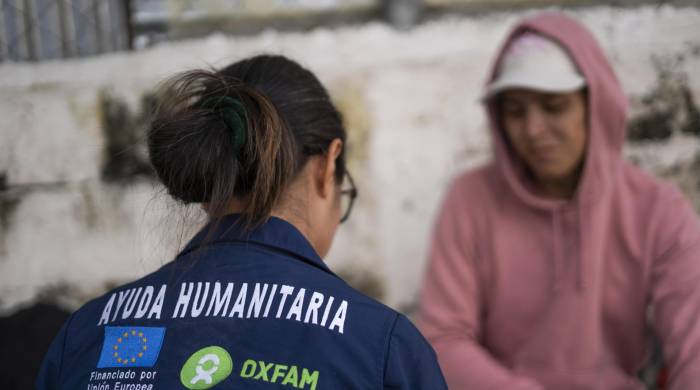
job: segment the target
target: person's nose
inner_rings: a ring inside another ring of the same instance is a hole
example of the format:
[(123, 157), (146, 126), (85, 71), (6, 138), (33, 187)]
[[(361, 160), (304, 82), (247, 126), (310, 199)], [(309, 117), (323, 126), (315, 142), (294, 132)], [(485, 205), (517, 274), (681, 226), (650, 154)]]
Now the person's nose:
[(526, 112), (524, 128), (526, 136), (531, 139), (535, 139), (542, 135), (546, 128), (545, 123), (545, 119), (543, 113), (535, 108), (529, 107)]

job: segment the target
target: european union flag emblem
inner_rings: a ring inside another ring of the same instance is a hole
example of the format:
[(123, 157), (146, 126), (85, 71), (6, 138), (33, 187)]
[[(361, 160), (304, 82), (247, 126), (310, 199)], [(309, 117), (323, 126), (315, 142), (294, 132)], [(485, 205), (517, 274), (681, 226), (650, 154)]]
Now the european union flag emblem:
[(119, 367), (151, 367), (155, 365), (162, 345), (166, 329), (163, 327), (113, 327), (107, 326), (105, 329), (105, 336), (101, 354), (96, 368)]

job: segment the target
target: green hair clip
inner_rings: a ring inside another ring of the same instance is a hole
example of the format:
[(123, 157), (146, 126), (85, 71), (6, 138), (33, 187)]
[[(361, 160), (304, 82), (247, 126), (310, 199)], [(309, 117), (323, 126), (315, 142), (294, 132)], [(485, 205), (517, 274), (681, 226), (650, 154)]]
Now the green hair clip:
[(198, 106), (201, 108), (215, 110), (221, 115), (223, 120), (231, 132), (232, 132), (235, 152), (238, 154), (246, 142), (247, 134), (247, 117), (245, 108), (241, 101), (232, 97), (219, 95), (215, 95), (204, 98)]

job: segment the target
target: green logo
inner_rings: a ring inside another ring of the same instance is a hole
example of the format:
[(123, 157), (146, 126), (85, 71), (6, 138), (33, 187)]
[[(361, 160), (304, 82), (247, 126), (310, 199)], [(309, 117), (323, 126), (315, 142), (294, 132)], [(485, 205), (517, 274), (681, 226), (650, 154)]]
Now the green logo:
[(231, 374), (233, 365), (231, 357), (226, 350), (218, 346), (210, 346), (199, 350), (189, 357), (182, 368), (180, 375), (181, 382), (186, 388), (194, 390), (208, 389), (216, 385), (224, 380)]

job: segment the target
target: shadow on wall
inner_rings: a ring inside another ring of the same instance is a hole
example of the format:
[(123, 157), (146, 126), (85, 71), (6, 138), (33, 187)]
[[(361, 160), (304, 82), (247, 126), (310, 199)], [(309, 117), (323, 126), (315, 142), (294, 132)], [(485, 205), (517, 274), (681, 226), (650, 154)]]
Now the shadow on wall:
[[(11, 314), (0, 318), (0, 366), (3, 372), (0, 376), (0, 389), (7, 390), (27, 390), (34, 389), (34, 383), (44, 357), (51, 343), (69, 317), (71, 312), (70, 308), (78, 307), (95, 296), (86, 296), (85, 292), (68, 284), (58, 283), (44, 288), (39, 294), (35, 302)], [(109, 280), (104, 283), (104, 291), (112, 290), (120, 284), (117, 280)]]
[(102, 91), (99, 98), (100, 102), (102, 127), (106, 140), (101, 174), (103, 180), (109, 183), (123, 184), (139, 177), (153, 178), (155, 175), (148, 161), (145, 138), (150, 116), (156, 105), (155, 95), (149, 94), (143, 95), (141, 101), (141, 111), (135, 114), (131, 112), (125, 102), (106, 91)]
[(5, 172), (0, 172), (0, 255), (5, 255), (6, 251), (6, 233), (9, 229), (11, 216), (19, 201), (15, 196), (10, 195), (8, 189), (7, 176)]
[(681, 69), (687, 57), (700, 57), (700, 42), (692, 46), (689, 46), (687, 51), (671, 57), (653, 57), (652, 61), (657, 72), (657, 80), (655, 86), (636, 103), (640, 112), (633, 116), (629, 123), (628, 140), (633, 142), (646, 141), (655, 141), (667, 139), (675, 132), (679, 132), (691, 135), (700, 136), (700, 112), (688, 84), (688, 74)]
[[(687, 58), (691, 57), (700, 58), (700, 42), (689, 46), (684, 52), (668, 57), (653, 57), (652, 60), (657, 72), (657, 81), (653, 88), (640, 98), (632, 101), (636, 114), (631, 117), (629, 124), (628, 139), (632, 144), (641, 145), (645, 143), (663, 142), (670, 139), (674, 135), (680, 135), (700, 137), (700, 109), (693, 94), (688, 85), (688, 75), (682, 68)], [(663, 178), (669, 180), (678, 185), (683, 192), (693, 204), (697, 212), (700, 213), (700, 152), (694, 158), (674, 164), (674, 165), (656, 173)], [(632, 163), (641, 164), (640, 160), (632, 158)]]
[(51, 342), (69, 316), (69, 312), (52, 303), (40, 302), (23, 309), (10, 316), (0, 318), (0, 365), (4, 374), (0, 376), (0, 389), (27, 390), (34, 388), (34, 381), (37, 375), (44, 356)]

